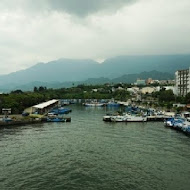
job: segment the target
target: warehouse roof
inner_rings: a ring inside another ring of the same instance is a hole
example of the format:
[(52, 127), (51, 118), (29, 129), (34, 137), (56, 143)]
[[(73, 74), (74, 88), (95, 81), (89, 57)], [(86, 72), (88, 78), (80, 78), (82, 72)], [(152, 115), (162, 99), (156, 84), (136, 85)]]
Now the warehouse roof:
[(47, 107), (59, 101), (54, 99), (52, 100), (38, 104), (38, 105), (33, 106), (33, 108), (42, 109)]

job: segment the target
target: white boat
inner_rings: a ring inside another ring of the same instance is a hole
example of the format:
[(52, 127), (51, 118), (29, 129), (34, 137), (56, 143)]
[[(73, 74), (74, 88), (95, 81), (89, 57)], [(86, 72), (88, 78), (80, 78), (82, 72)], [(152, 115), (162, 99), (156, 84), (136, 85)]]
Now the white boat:
[(119, 116), (121, 115), (117, 112), (115, 113), (108, 113), (104, 116), (103, 117), (103, 121), (109, 122), (114, 121), (114, 118)]
[(127, 114), (117, 115), (108, 114), (105, 116), (103, 116), (103, 121), (119, 122), (145, 122), (147, 121), (147, 117), (139, 116), (135, 115), (131, 115)]
[(104, 106), (104, 103), (100, 103), (97, 102), (93, 103), (84, 103), (84, 106), (91, 107), (100, 107)]
[(103, 121), (111, 122), (109, 121), (111, 121), (111, 117), (113, 117), (113, 115), (105, 115), (107, 116), (103, 116)]
[(111, 119), (112, 122), (126, 122), (127, 120), (128, 119), (124, 116), (117, 115), (119, 116), (112, 116)]
[(126, 121), (129, 122), (143, 122), (147, 121), (147, 117), (145, 117), (133, 115), (126, 114), (125, 117), (126, 117)]

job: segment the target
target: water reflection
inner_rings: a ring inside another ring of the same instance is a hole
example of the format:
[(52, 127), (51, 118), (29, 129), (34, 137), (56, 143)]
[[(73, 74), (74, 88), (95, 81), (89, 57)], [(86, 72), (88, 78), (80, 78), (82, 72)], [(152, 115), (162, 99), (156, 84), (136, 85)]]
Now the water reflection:
[(107, 108), (93, 108), (78, 106), (72, 106), (73, 110), (71, 114), (72, 119), (71, 123), (48, 123), (14, 127), (0, 129), (0, 189), (72, 189), (119, 189), (139, 189), (144, 190), (151, 189), (188, 189), (190, 185), (189, 177), (190, 169), (190, 154), (189, 150), (190, 144), (190, 138), (182, 134), (164, 127), (162, 123), (107, 123), (102, 121), (103, 115), (107, 112)]

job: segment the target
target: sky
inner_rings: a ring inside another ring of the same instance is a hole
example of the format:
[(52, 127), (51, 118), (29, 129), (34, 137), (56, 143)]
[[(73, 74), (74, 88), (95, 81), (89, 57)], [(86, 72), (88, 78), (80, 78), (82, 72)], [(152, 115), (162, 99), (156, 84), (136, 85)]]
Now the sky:
[(36, 1), (32, 0), (0, 0), (0, 75), (13, 72), (30, 67), (39, 62), (47, 62), (61, 58), (82, 59), (92, 59), (101, 62), (108, 58), (121, 55), (138, 55), (173, 54), (190, 54), (190, 0), (40, 0)]

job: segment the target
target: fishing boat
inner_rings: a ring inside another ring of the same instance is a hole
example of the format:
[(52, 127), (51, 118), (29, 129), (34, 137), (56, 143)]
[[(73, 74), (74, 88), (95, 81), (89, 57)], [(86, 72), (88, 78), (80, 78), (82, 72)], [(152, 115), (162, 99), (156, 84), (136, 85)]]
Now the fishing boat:
[(167, 127), (169, 127), (173, 126), (174, 118), (172, 117), (170, 118), (169, 118), (164, 121), (164, 125)]
[(186, 123), (185, 121), (181, 129), (184, 133), (189, 134), (190, 134), (190, 122), (186, 121)]
[(146, 122), (147, 121), (147, 117), (145, 117), (134, 115), (125, 114), (126, 120), (128, 122)]
[(145, 117), (134, 115), (125, 114), (119, 115), (120, 114), (114, 115), (110, 115), (112, 114), (104, 116), (103, 115), (103, 119), (104, 121), (119, 122), (143, 122), (147, 121), (147, 117)]
[(47, 118), (47, 122), (66, 122), (66, 118), (57, 117), (53, 118), (49, 117)]
[(108, 122), (109, 122), (113, 121), (115, 117), (120, 116), (121, 116), (121, 113), (117, 112), (113, 113), (108, 113), (104, 116), (103, 117), (103, 121)]
[(109, 107), (119, 107), (120, 105), (120, 104), (113, 101), (111, 101), (107, 103), (106, 106)]
[(127, 120), (128, 119), (124, 116), (117, 115), (119, 116), (112, 116), (111, 119), (112, 122), (126, 122)]
[(90, 103), (85, 103), (82, 105), (89, 107), (103, 107), (104, 105), (104, 103), (92, 102)]
[(170, 118), (168, 119), (164, 122), (165, 126), (168, 126), (176, 130), (183, 132), (188, 135), (190, 135), (190, 122), (186, 119), (188, 118)]
[(114, 115), (112, 114), (105, 114), (107, 115), (103, 116), (103, 121), (107, 122), (111, 122), (111, 117)]
[(58, 115), (59, 114), (67, 114), (71, 112), (72, 110), (68, 108), (61, 107), (59, 108), (54, 108), (53, 111), (52, 109), (50, 113), (53, 113)]

